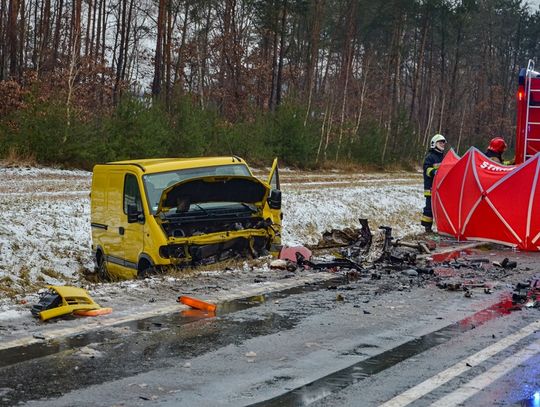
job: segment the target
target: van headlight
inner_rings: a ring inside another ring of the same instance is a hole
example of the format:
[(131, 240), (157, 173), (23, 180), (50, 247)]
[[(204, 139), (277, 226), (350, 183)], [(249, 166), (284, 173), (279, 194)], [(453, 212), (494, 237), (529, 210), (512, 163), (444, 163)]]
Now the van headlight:
[(159, 248), (159, 255), (163, 258), (185, 258), (185, 246), (183, 245), (164, 245)]

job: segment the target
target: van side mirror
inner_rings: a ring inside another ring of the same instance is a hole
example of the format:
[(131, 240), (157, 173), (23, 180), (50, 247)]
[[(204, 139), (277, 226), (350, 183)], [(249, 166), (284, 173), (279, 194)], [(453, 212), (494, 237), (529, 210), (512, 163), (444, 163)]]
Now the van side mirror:
[(137, 206), (135, 205), (128, 205), (128, 210), (127, 217), (128, 223), (134, 223), (138, 222), (143, 219), (142, 216), (142, 212), (137, 210)]
[(270, 195), (267, 200), (270, 208), (273, 209), (281, 209), (281, 204), (282, 198), (281, 191), (277, 189), (272, 189)]

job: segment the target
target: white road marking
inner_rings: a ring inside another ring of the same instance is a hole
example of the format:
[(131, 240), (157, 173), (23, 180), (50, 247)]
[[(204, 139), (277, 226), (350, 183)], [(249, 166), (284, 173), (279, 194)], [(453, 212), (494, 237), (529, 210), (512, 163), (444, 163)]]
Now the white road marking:
[(537, 321), (523, 328), (517, 332), (506, 337), (458, 363), (419, 384), (402, 393), (388, 401), (380, 405), (380, 407), (398, 407), (405, 406), (424, 396), (440, 386), (467, 371), (503, 350), (540, 329), (540, 321)]
[(437, 407), (445, 407), (456, 406), (468, 399), (500, 378), (518, 366), (539, 353), (540, 353), (540, 340), (531, 344), (524, 349), (512, 355), (482, 374), (476, 377), (453, 392), (440, 399), (431, 405)]

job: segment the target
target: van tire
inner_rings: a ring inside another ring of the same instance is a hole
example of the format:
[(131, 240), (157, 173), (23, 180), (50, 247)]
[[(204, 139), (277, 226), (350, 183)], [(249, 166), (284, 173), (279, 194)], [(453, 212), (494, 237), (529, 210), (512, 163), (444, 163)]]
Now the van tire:
[(144, 279), (156, 274), (156, 268), (147, 260), (146, 259), (142, 259), (139, 263), (138, 268), (137, 278), (140, 279)]
[(107, 267), (103, 253), (99, 250), (96, 254), (96, 266), (97, 264), (96, 271), (98, 276), (100, 280), (105, 281), (110, 281), (111, 279)]

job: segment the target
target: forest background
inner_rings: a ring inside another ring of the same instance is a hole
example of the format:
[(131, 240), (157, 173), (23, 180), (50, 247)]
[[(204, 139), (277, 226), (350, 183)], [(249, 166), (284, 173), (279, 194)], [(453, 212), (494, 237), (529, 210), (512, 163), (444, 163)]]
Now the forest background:
[(421, 162), (432, 134), (444, 133), (452, 146), (460, 154), (474, 144), (483, 149), (492, 136), (501, 135), (513, 145), (515, 126), (515, 96), (519, 69), (538, 54), (539, 8), (519, 0), (189, 0), (2, 0), (0, 4), (0, 158), (87, 168), (98, 162), (133, 158), (167, 156), (239, 155), (256, 164), (267, 163), (276, 155), (287, 165), (307, 168), (357, 165), (410, 168)]

